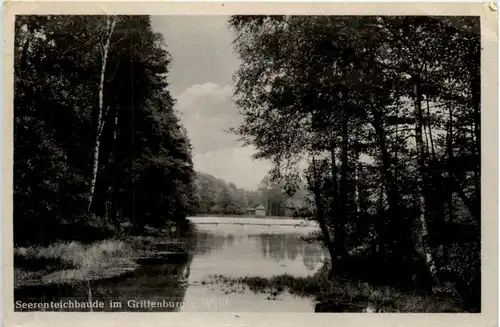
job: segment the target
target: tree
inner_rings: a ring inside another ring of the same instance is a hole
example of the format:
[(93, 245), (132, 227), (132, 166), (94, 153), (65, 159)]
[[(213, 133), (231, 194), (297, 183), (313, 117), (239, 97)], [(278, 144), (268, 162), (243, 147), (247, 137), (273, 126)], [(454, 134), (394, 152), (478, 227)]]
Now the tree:
[[(270, 159), (275, 165), (273, 176), (292, 186), (296, 184), (300, 161), (310, 162), (305, 174), (311, 198), (310, 204), (332, 261), (330, 277), (340, 277), (350, 269), (351, 249), (368, 242), (371, 246), (369, 255), (380, 268), (380, 273), (394, 272), (394, 279), (410, 284), (422, 260), (427, 267), (426, 276), (419, 276), (427, 286), (439, 284), (444, 262), (437, 249), (447, 237), (442, 233), (453, 221), (444, 218), (444, 204), (448, 203), (448, 216), (452, 217), (461, 205), (469, 209), (468, 226), (477, 226), (478, 219), (479, 175), (478, 117), (480, 108), (478, 94), (479, 51), (477, 20), (472, 18), (430, 17), (232, 16), (230, 24), (236, 32), (235, 49), (242, 62), (235, 76), (237, 104), (244, 122), (233, 131), (257, 149), (256, 157)], [(459, 147), (467, 159), (459, 165), (454, 147)], [(457, 115), (461, 116), (465, 133), (458, 132)], [(459, 67), (467, 67), (465, 75), (457, 74)], [(444, 194), (447, 198), (442, 200), (434, 194)], [(461, 167), (450, 167), (450, 160)]]
[(116, 17), (110, 17), (108, 16), (106, 20), (106, 27), (103, 38), (105, 42), (99, 44), (101, 52), (101, 71), (100, 75), (98, 97), (99, 95), (97, 129), (95, 141), (93, 165), (88, 204), (88, 210), (90, 211), (92, 204), (99, 165), (99, 155), (101, 134), (104, 127), (104, 117), (106, 114), (108, 109), (104, 109), (104, 87), (106, 76), (106, 68), (110, 44), (114, 31), (116, 23)]
[(247, 191), (239, 188), (233, 183), (228, 183), (225, 181), (204, 173), (197, 173), (197, 180), (200, 187), (198, 189), (200, 200), (200, 204), (198, 213), (204, 214), (209, 213), (233, 215), (238, 215), (245, 214), (245, 211), (251, 200), (248, 197)]
[[(63, 237), (75, 239), (78, 235), (98, 238), (112, 235), (121, 221), (134, 222), (136, 232), (140, 232), (145, 224), (159, 226), (170, 220), (180, 221), (196, 210), (195, 181), (189, 140), (173, 109), (174, 101), (169, 92), (166, 77), (171, 59), (161, 35), (153, 33), (148, 16), (17, 16), (16, 21), (15, 47), (14, 152), (14, 209), (15, 239), (17, 243), (51, 241)], [(93, 228), (89, 232), (82, 228)]]

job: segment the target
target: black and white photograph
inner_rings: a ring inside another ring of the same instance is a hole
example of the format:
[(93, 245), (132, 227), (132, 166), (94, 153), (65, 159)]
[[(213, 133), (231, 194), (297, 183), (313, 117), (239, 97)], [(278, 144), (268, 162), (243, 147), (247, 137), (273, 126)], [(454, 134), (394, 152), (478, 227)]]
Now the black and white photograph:
[(482, 313), (482, 295), (482, 182), (481, 20), (479, 16), (435, 15), (142, 15), (106, 14), (96, 15), (16, 15), (13, 46), (13, 166), (12, 170), (13, 290), (12, 306), (15, 312), (159, 312), (318, 313)]

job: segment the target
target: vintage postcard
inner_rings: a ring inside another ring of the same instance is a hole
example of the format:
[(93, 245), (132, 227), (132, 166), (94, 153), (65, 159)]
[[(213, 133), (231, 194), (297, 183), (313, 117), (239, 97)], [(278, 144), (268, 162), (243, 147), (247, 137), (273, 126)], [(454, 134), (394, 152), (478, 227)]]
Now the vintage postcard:
[(337, 325), (368, 326), (497, 326), (498, 222), (497, 198), (498, 40), (496, 5), (485, 3), (338, 3), (328, 4), (105, 2), (9, 2), (4, 5), (3, 74), (4, 285), (4, 326), (81, 326), (268, 326)]

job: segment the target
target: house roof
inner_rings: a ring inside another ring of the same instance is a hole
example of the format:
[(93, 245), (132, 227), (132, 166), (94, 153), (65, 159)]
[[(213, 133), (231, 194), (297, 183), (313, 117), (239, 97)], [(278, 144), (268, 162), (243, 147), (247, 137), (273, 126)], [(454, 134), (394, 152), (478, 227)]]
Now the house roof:
[(245, 209), (248, 211), (252, 211), (256, 209), (255, 208), (249, 207)]
[(265, 209), (263, 210), (267, 209), (262, 205), (257, 206), (255, 209)]

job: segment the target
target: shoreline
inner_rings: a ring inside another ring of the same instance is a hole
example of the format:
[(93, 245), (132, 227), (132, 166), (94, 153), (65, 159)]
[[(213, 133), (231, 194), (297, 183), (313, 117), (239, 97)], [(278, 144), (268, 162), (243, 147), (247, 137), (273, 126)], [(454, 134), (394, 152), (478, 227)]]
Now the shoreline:
[(418, 312), (425, 313), (464, 313), (460, 300), (456, 298), (445, 298), (438, 295), (413, 291), (402, 291), (390, 286), (374, 286), (367, 282), (345, 279), (334, 281), (328, 280), (328, 263), (321, 268), (315, 274), (305, 277), (296, 277), (287, 274), (274, 276), (269, 278), (257, 277), (249, 277), (235, 278), (222, 275), (213, 275), (211, 283), (219, 283), (231, 285), (238, 284), (245, 285), (254, 293), (268, 294), (269, 298), (275, 298), (285, 291), (293, 295), (301, 297), (307, 297), (316, 300), (315, 312), (369, 312), (414, 313)]
[(63, 285), (72, 285), (95, 280), (104, 280), (118, 277), (137, 271), (147, 260), (160, 260), (169, 261), (173, 255), (187, 255), (187, 251), (180, 247), (168, 241), (166, 234), (164, 237), (134, 236), (120, 237), (96, 241), (90, 244), (83, 244), (79, 242), (58, 242), (45, 246), (34, 246), (14, 248), (14, 291), (27, 287), (42, 287), (56, 284)]

